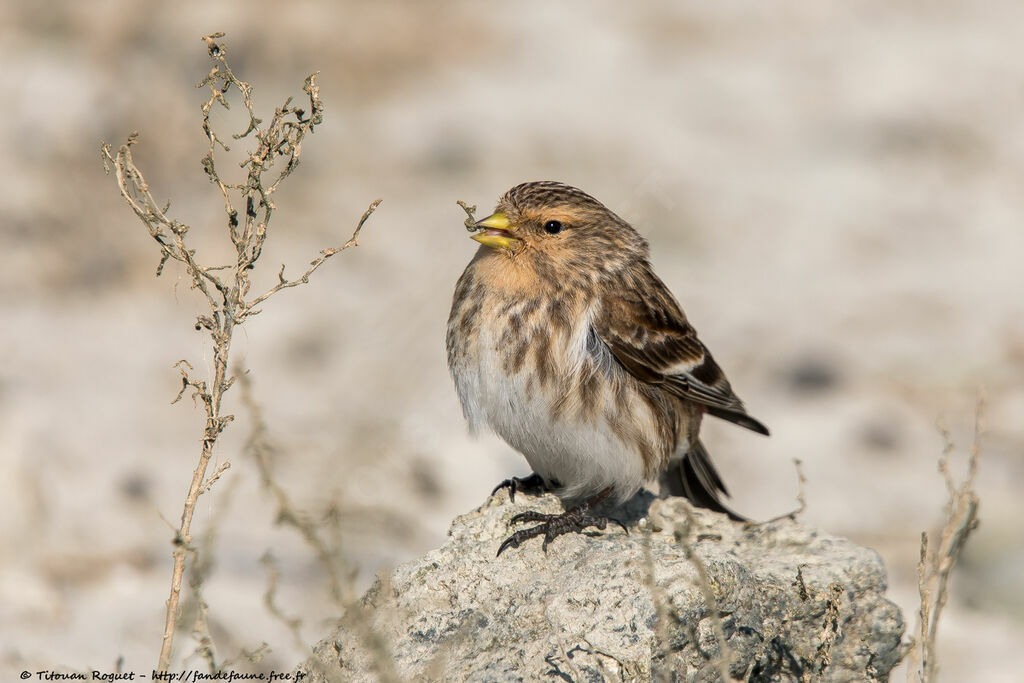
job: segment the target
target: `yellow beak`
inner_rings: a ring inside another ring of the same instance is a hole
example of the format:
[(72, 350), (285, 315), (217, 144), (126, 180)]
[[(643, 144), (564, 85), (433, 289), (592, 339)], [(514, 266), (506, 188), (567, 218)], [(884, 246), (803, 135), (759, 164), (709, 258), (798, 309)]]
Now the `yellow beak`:
[(498, 212), (479, 221), (475, 225), (483, 230), (471, 235), (471, 238), (492, 249), (514, 250), (522, 241), (512, 236), (508, 229), (511, 225), (507, 216), (503, 213)]

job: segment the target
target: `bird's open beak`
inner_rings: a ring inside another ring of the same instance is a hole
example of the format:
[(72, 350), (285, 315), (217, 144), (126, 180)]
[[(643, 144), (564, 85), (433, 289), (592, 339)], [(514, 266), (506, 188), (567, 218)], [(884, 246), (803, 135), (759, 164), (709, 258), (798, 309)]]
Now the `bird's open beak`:
[(492, 249), (514, 250), (522, 241), (514, 237), (509, 231), (510, 223), (505, 213), (497, 212), (475, 223), (481, 230), (471, 235), (471, 238)]

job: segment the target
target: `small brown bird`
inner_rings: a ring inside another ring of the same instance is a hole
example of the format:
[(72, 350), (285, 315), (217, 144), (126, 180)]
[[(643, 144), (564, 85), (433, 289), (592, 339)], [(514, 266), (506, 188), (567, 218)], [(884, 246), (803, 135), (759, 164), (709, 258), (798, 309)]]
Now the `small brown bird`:
[(544, 534), (544, 549), (558, 535), (592, 526), (604, 529), (609, 519), (590, 515), (590, 508), (610, 496), (621, 503), (661, 475), (662, 486), (674, 495), (685, 495), (695, 504), (744, 519), (723, 505), (718, 493), (728, 494), (698, 436), (705, 412), (766, 435), (769, 430), (751, 417), (668, 289), (652, 270), (647, 243), (629, 224), (584, 191), (556, 182), (530, 182), (513, 187), (500, 199), (493, 214), (477, 222), (472, 238), (482, 245), (457, 282), (447, 328), (447, 362), (472, 433), (487, 425), (526, 458), (535, 473), (526, 479), (508, 479), (494, 490), (509, 486), (512, 499), (517, 489), (544, 487), (554, 491), (569, 508), (561, 516), (529, 512), (515, 516), (511, 523), (536, 521), (539, 525), (513, 533), (497, 552)]

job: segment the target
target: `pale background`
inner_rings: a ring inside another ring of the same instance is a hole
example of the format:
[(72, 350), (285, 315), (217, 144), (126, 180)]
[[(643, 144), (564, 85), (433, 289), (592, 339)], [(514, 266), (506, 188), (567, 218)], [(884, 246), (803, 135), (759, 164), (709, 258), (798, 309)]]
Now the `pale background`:
[[(1024, 667), (1024, 560), (1018, 491), (1024, 480), (1024, 60), (1019, 58), (1024, 6), (1019, 3), (772, 3), (616, 3), (168, 3), (0, 2), (0, 254), (0, 671), (114, 669), (148, 671), (155, 665), (170, 569), (171, 534), (198, 451), (202, 415), (189, 401), (169, 406), (180, 382), (171, 364), (181, 358), (207, 368), (210, 348), (191, 327), (198, 300), (174, 267), (155, 280), (156, 249), (103, 172), (97, 146), (141, 132), (136, 158), (157, 196), (173, 199), (172, 214), (191, 225), (201, 254), (226, 254), (220, 201), (202, 173), (197, 83), (210, 67), (199, 36), (225, 30), (229, 57), (266, 115), (319, 69), (327, 120), (307, 142), (302, 165), (280, 194), (260, 282), (270, 283), (282, 261), (295, 273), (323, 247), (342, 243), (370, 199), (385, 198), (357, 248), (326, 264), (309, 286), (283, 293), (235, 337), (278, 448), (278, 480), (314, 518), (333, 502), (341, 510), (344, 547), (365, 585), (375, 570), (416, 556), (443, 542), (449, 518), (480, 503), (501, 477), (527, 472), (523, 459), (495, 438), (469, 439), (445, 367), (443, 335), (453, 284), (473, 251), (456, 198), (489, 208), (504, 189), (524, 180), (558, 179), (584, 188), (634, 224), (651, 242), (655, 267), (680, 300), (753, 413), (774, 430), (768, 440), (724, 424), (708, 424), (706, 441), (743, 512), (764, 519), (795, 505), (795, 456), (808, 475), (806, 522), (878, 549), (890, 572), (891, 593), (914, 628), (919, 532), (939, 525), (944, 497), (937, 418), (954, 432), (958, 473), (970, 441), (976, 390), (983, 384), (988, 398), (980, 490), (982, 523), (957, 574), (939, 641), (943, 680), (1011, 681)], [(200, 503), (195, 529), (218, 528), (206, 592), (220, 659), (268, 642), (267, 668), (290, 668), (303, 653), (261, 603), (268, 578), (259, 558), (270, 548), (281, 568), (280, 602), (303, 619), (302, 640), (314, 643), (335, 614), (312, 554), (293, 531), (274, 526), (274, 506), (239, 449), (250, 426), (236, 396), (226, 407), (238, 415), (218, 453), (234, 466)], [(195, 649), (181, 634), (177, 661)]]

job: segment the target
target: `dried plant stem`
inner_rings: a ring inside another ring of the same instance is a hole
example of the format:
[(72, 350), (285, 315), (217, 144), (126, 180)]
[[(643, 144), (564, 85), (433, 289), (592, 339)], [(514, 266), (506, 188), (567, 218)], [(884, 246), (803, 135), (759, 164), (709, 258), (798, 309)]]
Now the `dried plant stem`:
[(908, 668), (908, 680), (931, 683), (936, 680), (938, 670), (936, 654), (937, 632), (943, 610), (948, 600), (950, 578), (969, 536), (978, 526), (979, 497), (974, 487), (980, 453), (980, 445), (983, 431), (984, 399), (980, 391), (975, 412), (974, 438), (969, 451), (967, 476), (958, 486), (949, 468), (949, 457), (955, 447), (948, 430), (939, 426), (945, 445), (938, 467), (945, 481), (948, 497), (945, 509), (945, 520), (937, 545), (927, 532), (922, 532), (918, 576), (920, 602), (918, 636), (911, 651), (911, 664)]
[(461, 200), (457, 200), (457, 204), (464, 210), (467, 215), (467, 217), (464, 224), (468, 232), (473, 232), (480, 229), (475, 225), (476, 221), (474, 214), (477, 209), (476, 205), (469, 205), (465, 202)]
[[(204, 479), (218, 437), (233, 416), (222, 416), (220, 410), (223, 393), (231, 384), (226, 375), (233, 327), (229, 316), (223, 316), (219, 334), (214, 334), (214, 376), (212, 384), (213, 389), (207, 392), (206, 383), (193, 381), (182, 369), (182, 389), (175, 401), (179, 400), (182, 394), (189, 385), (193, 386), (206, 407), (207, 418), (201, 453), (187, 492), (179, 527), (175, 535), (170, 595), (166, 603), (167, 608), (158, 666), (158, 671), (165, 671), (169, 667), (175, 629), (177, 624), (182, 579), (188, 554), (195, 551), (191, 546), (191, 525), (196, 504), (201, 493), (209, 489)], [(209, 484), (221, 475), (219, 471)]]
[(687, 505), (683, 506), (686, 516), (686, 521), (677, 525), (674, 530), (674, 537), (676, 541), (682, 548), (686, 557), (697, 572), (697, 583), (706, 604), (714, 635), (719, 648), (719, 654), (714, 663), (723, 682), (734, 680), (730, 673), (729, 669), (733, 659), (733, 653), (727, 642), (719, 613), (718, 603), (713, 591), (707, 571), (702, 561), (697, 555), (690, 542), (691, 533), (696, 524), (691, 508)]
[[(394, 659), (388, 649), (388, 643), (375, 631), (369, 609), (360, 603), (355, 584), (358, 568), (347, 560), (339, 539), (326, 540), (315, 522), (294, 504), (292, 498), (276, 479), (273, 462), (280, 450), (272, 443), (262, 410), (255, 398), (249, 372), (236, 368), (241, 391), (241, 400), (248, 410), (251, 432), (243, 449), (254, 461), (263, 489), (272, 495), (277, 506), (276, 523), (294, 528), (315, 553), (327, 576), (330, 598), (342, 611), (344, 615), (340, 623), (346, 623), (361, 638), (370, 653), (382, 681), (401, 681), (394, 669)], [(268, 550), (262, 560), (268, 572), (268, 582), (264, 597), (264, 604), (270, 614), (289, 629), (296, 645), (301, 649), (306, 648), (301, 639), (301, 619), (287, 617), (276, 603), (278, 575), (274, 559)], [(313, 657), (305, 662), (325, 678), (330, 678), (322, 662)], [(327, 519), (336, 521), (338, 517), (337, 509), (333, 505)]]
[(793, 460), (797, 475), (798, 482), (797, 507), (790, 511), (756, 524), (761, 525), (768, 524), (787, 519), (796, 520), (796, 517), (804, 512), (807, 506), (805, 495), (806, 478), (803, 472), (802, 465), (802, 460), (795, 458)]
[(652, 532), (651, 523), (644, 525), (641, 540), (645, 570), (644, 582), (654, 604), (656, 620), (654, 631), (658, 653), (664, 664), (662, 670), (657, 673), (657, 681), (670, 681), (673, 673), (685, 676), (685, 662), (681, 660), (677, 665), (682, 665), (683, 671), (673, 670), (671, 659), (672, 651), (670, 646), (668, 629), (671, 616), (671, 606), (667, 597), (657, 583), (656, 566), (651, 547), (651, 538)]
[(273, 496), (277, 508), (275, 516), (277, 523), (294, 528), (314, 551), (327, 576), (330, 596), (333, 602), (343, 608), (355, 602), (356, 598), (354, 583), (357, 571), (346, 560), (341, 548), (333, 546), (323, 538), (315, 523), (295, 505), (287, 492), (278, 482), (274, 474), (273, 460), (277, 449), (271, 442), (263, 413), (254, 396), (250, 374), (241, 370), (236, 370), (240, 385), (242, 402), (248, 410), (251, 431), (243, 450), (253, 459), (263, 488)]
[[(202, 403), (206, 416), (201, 449), (184, 501), (180, 523), (175, 533), (171, 584), (157, 670), (168, 670), (177, 623), (182, 580), (187, 559), (198, 551), (192, 546), (191, 527), (197, 501), (231, 465), (227, 460), (207, 479), (207, 473), (218, 437), (234, 417), (222, 413), (222, 398), (235, 381), (228, 372), (233, 330), (261, 310), (257, 307), (281, 290), (303, 284), (328, 259), (357, 244), (358, 234), (381, 200), (374, 201), (364, 213), (348, 241), (338, 247), (323, 250), (299, 279), (286, 280), (283, 265), (278, 274), (278, 282), (264, 293), (247, 300), (251, 284), (251, 274), (266, 241), (269, 222), (277, 207), (270, 198), (298, 165), (304, 139), (324, 118), (315, 74), (308, 76), (302, 89), (308, 97), (308, 110), (292, 105), (289, 97), (265, 125), (256, 115), (251, 86), (236, 77), (227, 63), (225, 46), (217, 42), (222, 32), (202, 37), (214, 65), (198, 87), (209, 87), (210, 96), (202, 105), (202, 129), (210, 144), (202, 162), (204, 172), (223, 196), (228, 234), (237, 254), (233, 264), (204, 266), (187, 243), (188, 226), (168, 216), (169, 203), (159, 206), (132, 157), (131, 147), (138, 141), (136, 132), (115, 153), (109, 143), (101, 145), (101, 156), (108, 171), (113, 166), (120, 193), (159, 246), (160, 258), (156, 273), (159, 277), (168, 260), (180, 263), (191, 280), (192, 288), (198, 290), (208, 305), (209, 313), (197, 316), (195, 330), (207, 332), (213, 345), (212, 374), (207, 380), (193, 378), (191, 365), (181, 360), (177, 365), (183, 382), (175, 403), (191, 388), (194, 400)], [(231, 137), (255, 143), (239, 166), (246, 171), (242, 183), (223, 180), (215, 159), (220, 150), (230, 150), (214, 130), (209, 116), (215, 103), (229, 109), (227, 95), (233, 89), (239, 93), (249, 118), (246, 130)], [(234, 206), (244, 206), (242, 213)]]
[(268, 574), (268, 582), (263, 598), (264, 605), (269, 613), (288, 628), (295, 645), (300, 651), (307, 648), (301, 637), (301, 618), (287, 616), (277, 603), (277, 591), (280, 574), (278, 570), (276, 559), (268, 549), (261, 558), (261, 562), (264, 566)]

